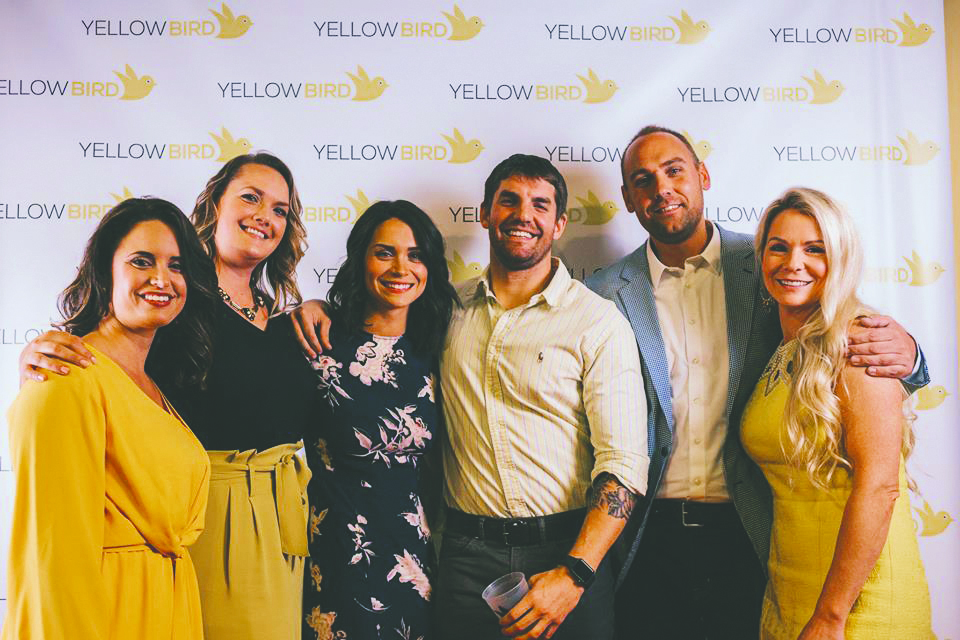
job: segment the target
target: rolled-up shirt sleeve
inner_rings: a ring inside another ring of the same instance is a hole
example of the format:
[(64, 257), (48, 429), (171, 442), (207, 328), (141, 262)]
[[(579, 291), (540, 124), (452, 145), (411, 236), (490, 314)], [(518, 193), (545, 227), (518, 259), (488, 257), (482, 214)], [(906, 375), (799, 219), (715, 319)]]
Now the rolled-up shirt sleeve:
[(647, 443), (647, 406), (642, 377), (640, 358), (635, 338), (629, 325), (610, 304), (613, 312), (619, 316), (604, 331), (591, 340), (584, 340), (583, 402), (590, 430), (590, 438), (594, 453), (594, 466), (590, 476), (592, 481), (602, 473), (611, 473), (625, 486), (638, 495), (646, 494), (649, 463)]

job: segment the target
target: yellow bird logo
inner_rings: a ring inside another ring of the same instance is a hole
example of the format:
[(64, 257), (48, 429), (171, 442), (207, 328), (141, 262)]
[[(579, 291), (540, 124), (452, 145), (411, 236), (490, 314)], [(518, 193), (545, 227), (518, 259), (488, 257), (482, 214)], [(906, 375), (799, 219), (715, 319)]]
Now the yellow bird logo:
[(592, 190), (588, 190), (586, 199), (577, 196), (577, 200), (581, 206), (573, 211), (582, 212), (581, 223), (585, 225), (600, 225), (605, 224), (613, 218), (619, 210), (615, 202), (611, 200), (601, 202), (598, 197)]
[(453, 130), (453, 137), (441, 134), (451, 147), (452, 154), (448, 162), (453, 163), (467, 163), (476, 159), (485, 148), (480, 141), (476, 138), (467, 141), (460, 131), (456, 127)]
[(362, 67), (358, 65), (356, 75), (346, 72), (355, 85), (355, 91), (352, 100), (357, 101), (369, 101), (378, 98), (384, 91), (389, 86), (381, 75), (371, 79), (367, 73)]
[(828, 83), (823, 76), (818, 70), (814, 70), (814, 79), (802, 76), (805, 81), (809, 84), (813, 92), (813, 97), (809, 104), (826, 104), (836, 101), (846, 88), (837, 80)]
[(252, 20), (246, 15), (242, 15), (235, 17), (231, 9), (223, 2), (220, 13), (210, 8), (210, 12), (215, 15), (219, 23), (220, 30), (216, 38), (227, 39), (238, 38), (246, 33), (253, 24)]
[(346, 198), (354, 208), (355, 216), (353, 219), (353, 224), (368, 209), (371, 203), (366, 194), (359, 188), (356, 193), (356, 198), (349, 195), (345, 195)]
[(930, 504), (924, 499), (923, 509), (914, 509), (921, 519), (922, 525), (921, 536), (932, 536), (937, 535), (945, 531), (948, 526), (954, 521), (953, 517), (945, 511), (934, 512)]
[(135, 197), (128, 187), (124, 186), (123, 190), (121, 194), (112, 193), (110, 194), (114, 199), (117, 204), (131, 198)]
[(902, 35), (902, 39), (898, 46), (918, 46), (924, 44), (934, 32), (931, 26), (926, 23), (922, 23), (918, 26), (910, 16), (905, 11), (902, 21), (891, 19), (901, 29)]
[(676, 43), (681, 44), (695, 44), (703, 41), (711, 31), (709, 24), (704, 20), (695, 22), (685, 10), (681, 10), (681, 18), (670, 16), (680, 32), (680, 36)]
[(114, 71), (114, 74), (123, 82), (124, 92), (120, 99), (125, 100), (138, 100), (144, 98), (151, 92), (155, 85), (155, 81), (151, 75), (138, 76), (128, 63), (125, 67), (125, 73)]
[(467, 18), (462, 10), (456, 5), (453, 6), (453, 15), (444, 11), (443, 13), (450, 22), (452, 32), (448, 39), (461, 41), (471, 39), (475, 37), (485, 25), (478, 16)]
[(943, 384), (930, 387), (925, 387), (918, 390), (915, 395), (916, 400), (915, 410), (931, 410), (941, 405), (949, 394)]
[(605, 102), (610, 99), (619, 88), (613, 80), (601, 81), (594, 70), (588, 68), (588, 76), (586, 77), (578, 74), (577, 76), (583, 83), (587, 92), (587, 96), (583, 101), (587, 103), (600, 103)]
[(696, 141), (692, 135), (684, 129), (681, 133), (693, 148), (699, 161), (704, 162), (713, 150), (712, 144), (706, 140)]
[(209, 134), (218, 144), (220, 151), (217, 161), (226, 162), (235, 157), (248, 153), (253, 146), (247, 138), (242, 138), (235, 140), (231, 133), (223, 126), (220, 135), (209, 131)]
[(921, 142), (913, 132), (908, 130), (906, 138), (896, 136), (903, 146), (906, 153), (906, 157), (904, 161), (904, 165), (920, 165), (925, 164), (934, 158), (940, 149), (931, 139)]
[(925, 263), (918, 254), (916, 250), (913, 250), (911, 258), (902, 257), (907, 263), (911, 270), (912, 274), (911, 286), (921, 286), (933, 283), (946, 270), (942, 265), (935, 261), (929, 263)]
[(474, 262), (466, 264), (461, 256), (457, 251), (453, 251), (453, 260), (447, 260), (451, 281), (455, 284), (457, 284), (481, 275), (483, 268), (480, 263)]

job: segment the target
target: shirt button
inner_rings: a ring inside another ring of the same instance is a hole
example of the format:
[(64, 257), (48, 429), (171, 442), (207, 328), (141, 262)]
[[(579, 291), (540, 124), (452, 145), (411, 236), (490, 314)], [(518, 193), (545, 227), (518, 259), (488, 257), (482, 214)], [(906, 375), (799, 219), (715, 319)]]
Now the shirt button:
[(689, 283), (687, 283), (683, 286), (687, 289), (690, 289), (692, 285)]
[(698, 357), (696, 357), (692, 359), (692, 363), (696, 365), (697, 364), (699, 364), (700, 360)]
[(698, 397), (694, 399), (693, 402), (695, 405), (699, 405), (700, 403), (700, 398)]
[(696, 486), (698, 486), (701, 484), (701, 480), (698, 476), (698, 478), (695, 478), (694, 481), (693, 481)]
[(696, 437), (694, 441), (695, 444), (699, 445), (702, 443), (702, 439), (700, 437)]
[(691, 318), (689, 321), (690, 326), (691, 325), (695, 325), (696, 324), (696, 320)]

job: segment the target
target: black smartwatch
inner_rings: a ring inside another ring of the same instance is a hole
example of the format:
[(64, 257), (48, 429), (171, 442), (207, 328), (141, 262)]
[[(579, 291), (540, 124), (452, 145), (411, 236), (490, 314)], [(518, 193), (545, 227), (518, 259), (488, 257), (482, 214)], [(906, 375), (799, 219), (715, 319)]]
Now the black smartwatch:
[(574, 581), (577, 585), (586, 589), (594, 582), (596, 574), (595, 570), (586, 562), (583, 559), (568, 555), (561, 559), (559, 566), (565, 567)]

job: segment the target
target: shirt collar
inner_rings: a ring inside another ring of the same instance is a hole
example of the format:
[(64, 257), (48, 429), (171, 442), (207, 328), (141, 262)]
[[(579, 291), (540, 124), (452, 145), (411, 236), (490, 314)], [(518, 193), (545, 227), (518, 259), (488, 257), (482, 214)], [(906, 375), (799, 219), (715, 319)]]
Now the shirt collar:
[[(721, 273), (721, 267), (722, 263), (720, 234), (716, 226), (709, 223), (712, 227), (712, 233), (707, 245), (701, 253), (686, 260), (692, 266), (695, 271), (704, 268), (718, 277)], [(647, 254), (652, 285), (656, 287), (660, 282), (664, 272), (671, 269), (675, 271), (680, 268), (672, 268), (665, 265), (658, 258), (653, 250), (652, 242), (648, 239), (647, 246)]]
[[(561, 306), (572, 279), (567, 269), (558, 257), (552, 256), (551, 261), (552, 275), (546, 289), (532, 296), (525, 307), (533, 306), (542, 300), (552, 307)], [(489, 264), (479, 278), (477, 285), (472, 294), (473, 299), (484, 297), (493, 300), (497, 300), (489, 282)]]

